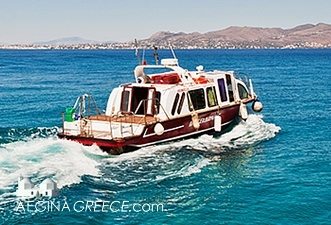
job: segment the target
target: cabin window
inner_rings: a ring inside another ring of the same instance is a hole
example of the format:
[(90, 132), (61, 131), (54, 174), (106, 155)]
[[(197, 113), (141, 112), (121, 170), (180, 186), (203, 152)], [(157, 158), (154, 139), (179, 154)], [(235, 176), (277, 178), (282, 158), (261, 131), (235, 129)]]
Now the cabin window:
[[(188, 92), (189, 94), (189, 99), (191, 100), (191, 104), (190, 105), (192, 104), (194, 110), (197, 110), (204, 109), (206, 106), (205, 98), (204, 89), (195, 89), (197, 90), (192, 90)], [(192, 111), (192, 109), (190, 106), (190, 111)]]
[(218, 83), (219, 89), (221, 100), (223, 102), (227, 101), (227, 97), (226, 92), (224, 79), (222, 78), (223, 79), (218, 79)]
[(161, 93), (158, 91), (156, 91), (155, 96), (155, 101), (156, 109), (156, 113), (157, 115), (160, 111)]
[(126, 112), (129, 110), (129, 103), (130, 95), (130, 91), (124, 91), (122, 92), (121, 107), (121, 111)]
[(211, 107), (216, 106), (218, 104), (216, 94), (215, 87), (209, 87), (206, 89), (207, 93), (208, 106)]
[(177, 93), (175, 97), (175, 99), (172, 107), (171, 114), (174, 115), (175, 114), (175, 110), (176, 110), (179, 98), (179, 94)]
[(235, 101), (234, 100), (233, 89), (232, 85), (231, 76), (228, 74), (226, 74), (226, 79), (227, 85), (229, 96), (230, 103), (231, 102)]
[(185, 97), (185, 93), (183, 92), (180, 99), (179, 104), (177, 111), (178, 114), (180, 114), (182, 109)]
[(238, 84), (238, 90), (240, 99), (243, 99), (248, 98), (248, 93), (246, 89), (242, 84)]
[(48, 194), (47, 190), (45, 193), (45, 196), (49, 195)]

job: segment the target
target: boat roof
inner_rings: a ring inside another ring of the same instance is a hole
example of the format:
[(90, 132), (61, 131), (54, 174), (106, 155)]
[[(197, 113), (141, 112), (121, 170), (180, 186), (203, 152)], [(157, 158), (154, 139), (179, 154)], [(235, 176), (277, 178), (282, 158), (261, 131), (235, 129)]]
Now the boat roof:
[(162, 59), (161, 64), (157, 65), (149, 64), (145, 64), (139, 65), (135, 67), (134, 74), (136, 79), (136, 83), (125, 84), (120, 86), (146, 87), (154, 87), (160, 90), (164, 90), (175, 87), (182, 87), (187, 88), (202, 87), (214, 85), (214, 79), (222, 75), (228, 74), (233, 75), (233, 71), (223, 71), (217, 70), (206, 72), (202, 65), (197, 66), (196, 70), (190, 71), (181, 67), (178, 63), (178, 59), (174, 58), (168, 59)]

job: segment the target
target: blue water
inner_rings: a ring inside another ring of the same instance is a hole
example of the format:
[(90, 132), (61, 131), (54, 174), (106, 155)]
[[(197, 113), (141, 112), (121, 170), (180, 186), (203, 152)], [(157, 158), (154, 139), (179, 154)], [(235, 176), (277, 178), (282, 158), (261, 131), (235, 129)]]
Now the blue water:
[[(330, 126), (331, 100), (331, 50), (182, 50), (176, 52), (182, 66), (192, 69), (201, 64), (208, 70), (219, 69), (236, 71), (242, 76), (248, 76), (253, 79), (255, 89), (264, 105), (264, 111), (259, 115), (251, 114), (246, 122), (240, 122), (227, 133), (219, 137), (204, 135), (197, 138), (148, 147), (135, 152), (116, 156), (109, 156), (95, 147), (87, 147), (68, 141), (57, 139), (56, 134), (61, 124), (61, 111), (73, 104), (77, 96), (87, 92), (93, 94), (100, 108), (104, 108), (111, 88), (133, 80), (133, 71), (136, 61), (133, 50), (77, 51), (18, 51), (0, 50), (0, 58), (0, 224), (330, 224), (331, 210), (330, 170), (331, 154)], [(19, 175), (31, 177), (32, 181), (39, 182), (49, 176), (58, 183), (60, 194), (53, 200), (66, 201), (71, 204), (77, 201), (128, 201), (136, 203), (162, 203), (165, 211), (140, 213), (130, 212), (49, 212), (39, 213), (14, 211), (18, 200), (15, 195)], [(168, 52), (161, 51), (160, 57), (169, 56)], [(152, 54), (148, 53), (147, 62), (152, 62)]]

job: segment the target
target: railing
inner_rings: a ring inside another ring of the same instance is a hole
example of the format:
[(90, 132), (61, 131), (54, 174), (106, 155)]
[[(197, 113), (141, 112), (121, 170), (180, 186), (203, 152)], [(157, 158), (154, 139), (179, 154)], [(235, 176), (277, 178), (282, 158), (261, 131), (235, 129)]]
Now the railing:
[(144, 117), (145, 119), (148, 114), (147, 115), (147, 110), (148, 102), (151, 102), (152, 106), (157, 107), (155, 106), (159, 106), (159, 107), (157, 110), (152, 108), (152, 114), (149, 115), (152, 115), (159, 114), (159, 109), (160, 107), (161, 108), (164, 113), (167, 117), (169, 119), (170, 119), (167, 113), (162, 105), (159, 100), (160, 99), (154, 98), (150, 98), (148, 99), (144, 99), (140, 101), (134, 113), (134, 115), (137, 115), (137, 113), (143, 103), (144, 109), (144, 114), (142, 114), (146, 117)]
[[(140, 124), (143, 119), (145, 125), (149, 124), (149, 121), (147, 121), (147, 116), (149, 115), (153, 115), (155, 119), (154, 123), (157, 122), (157, 117), (156, 119), (155, 115), (160, 113), (160, 108), (164, 113), (169, 120), (169, 116), (160, 102), (159, 99), (155, 98), (150, 98), (148, 99), (144, 99), (140, 101), (135, 111), (136, 112), (123, 112), (121, 111), (117, 113), (116, 117), (119, 118), (124, 118), (119, 121), (120, 124), (121, 134), (123, 138), (123, 123), (130, 124), (131, 128), (131, 135), (134, 136), (133, 124)], [(142, 106), (144, 107), (142, 116), (143, 116), (140, 121), (134, 121), (134, 119), (139, 117), (138, 112)], [(148, 102), (151, 102), (151, 107), (157, 107), (157, 109), (153, 108), (151, 110), (151, 114), (147, 113), (148, 106)]]
[[(120, 134), (121, 138), (124, 138), (124, 124), (131, 127), (130, 132), (129, 130), (131, 136), (134, 136), (134, 124), (144, 124), (145, 126), (151, 123), (151, 121), (146, 119), (149, 115), (154, 117), (154, 121), (152, 123), (158, 122), (156, 115), (162, 110), (166, 117), (169, 119), (168, 115), (164, 108), (157, 98), (150, 98), (148, 99), (144, 99), (140, 101), (135, 111), (136, 112), (126, 112), (120, 111), (115, 115), (109, 116), (107, 121), (109, 122), (109, 131), (93, 131), (92, 127), (92, 123), (93, 119), (89, 119), (89, 118), (82, 115), (81, 114), (79, 127), (81, 136), (90, 137), (94, 137), (96, 133), (104, 133), (108, 135), (113, 139), (118, 138), (118, 137), (114, 135), (115, 121), (120, 129)], [(64, 115), (62, 113), (63, 127), (63, 131), (65, 134), (65, 130), (64, 121), (65, 123)], [(138, 114), (140, 107), (144, 107), (143, 110), (143, 114)], [(148, 106), (156, 108), (149, 108), (151, 113), (148, 115), (147, 109), (148, 111)], [(140, 116), (142, 118), (137, 121)], [(65, 129), (70, 131), (71, 129)], [(150, 105), (148, 104), (150, 101)]]
[[(116, 116), (118, 118), (122, 118), (118, 121), (120, 125), (120, 131), (122, 138), (123, 136), (123, 120), (124, 118), (124, 123), (129, 124), (130, 124), (131, 130), (131, 132), (132, 136), (134, 132), (133, 131), (133, 116), (135, 116), (134, 113), (130, 112), (125, 112), (119, 111)], [(112, 130), (112, 126), (110, 121), (110, 126)], [(130, 120), (132, 121), (128, 121), (128, 119)]]

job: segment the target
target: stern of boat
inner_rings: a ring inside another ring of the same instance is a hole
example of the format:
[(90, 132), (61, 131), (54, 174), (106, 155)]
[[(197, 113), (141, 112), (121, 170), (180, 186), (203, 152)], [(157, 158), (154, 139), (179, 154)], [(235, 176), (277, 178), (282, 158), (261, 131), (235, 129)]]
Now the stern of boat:
[(139, 116), (128, 113), (119, 113), (115, 115), (110, 115), (101, 114), (99, 110), (88, 114), (87, 111), (92, 111), (85, 108), (85, 104), (90, 105), (91, 96), (85, 94), (78, 98), (74, 107), (68, 107), (63, 114), (62, 118), (63, 120), (62, 131), (57, 135), (61, 138), (63, 138), (76, 141), (82, 144), (89, 146), (95, 144), (101, 148), (108, 151), (108, 150), (121, 148), (125, 146), (125, 141), (132, 138), (141, 136), (144, 131), (146, 126), (156, 122), (156, 118), (153, 116)]

